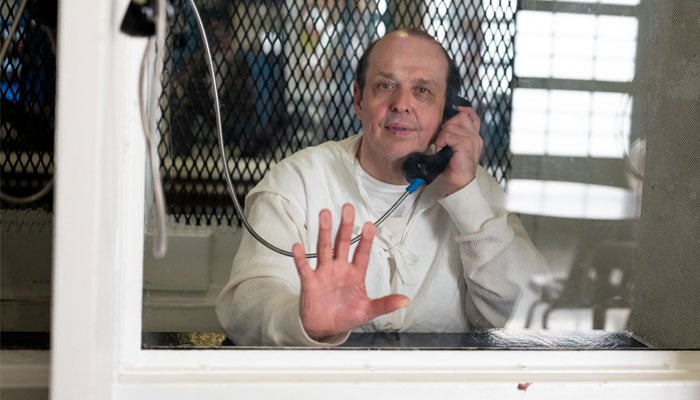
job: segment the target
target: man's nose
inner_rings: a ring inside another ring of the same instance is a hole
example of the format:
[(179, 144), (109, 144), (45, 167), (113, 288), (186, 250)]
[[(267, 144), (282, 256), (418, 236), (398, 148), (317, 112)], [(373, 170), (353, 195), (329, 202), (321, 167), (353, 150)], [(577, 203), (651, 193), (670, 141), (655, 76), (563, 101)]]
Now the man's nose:
[(410, 92), (406, 90), (398, 90), (394, 93), (393, 100), (391, 106), (391, 110), (395, 112), (401, 113), (405, 113), (409, 111), (411, 107), (411, 99)]

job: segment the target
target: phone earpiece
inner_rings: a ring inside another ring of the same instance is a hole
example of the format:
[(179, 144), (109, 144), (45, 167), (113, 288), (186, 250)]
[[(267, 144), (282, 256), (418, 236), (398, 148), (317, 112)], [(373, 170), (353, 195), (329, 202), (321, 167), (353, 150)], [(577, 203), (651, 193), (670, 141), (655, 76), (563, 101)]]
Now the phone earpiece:
[[(429, 185), (448, 165), (454, 151), (449, 146), (445, 146), (438, 153), (431, 155), (426, 155), (418, 152), (410, 154), (406, 159), (402, 167), (402, 171), (404, 176), (409, 182), (419, 178), (424, 180)], [(460, 106), (471, 107), (471, 103), (467, 100), (461, 97), (456, 97), (454, 102), (451, 102), (445, 109), (443, 116), (443, 123), (450, 118), (456, 115), (458, 112), (455, 107)]]
[(442, 121), (443, 123), (454, 116), (459, 112), (456, 110), (456, 106), (460, 106), (471, 107), (471, 103), (464, 98), (457, 96), (454, 101), (449, 103), (445, 108)]

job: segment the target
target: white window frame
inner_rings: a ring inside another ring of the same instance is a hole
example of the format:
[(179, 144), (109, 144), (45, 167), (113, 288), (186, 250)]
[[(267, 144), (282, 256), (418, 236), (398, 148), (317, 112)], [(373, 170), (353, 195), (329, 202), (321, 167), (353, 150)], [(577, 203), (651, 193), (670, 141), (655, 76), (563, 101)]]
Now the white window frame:
[(487, 350), (473, 351), (439, 350), (414, 351), (234, 349), (226, 350), (141, 350), (141, 320), (145, 147), (137, 110), (137, 71), (145, 42), (119, 33), (119, 25), (129, 0), (102, 1), (74, 0), (60, 2), (56, 160), (55, 233), (51, 373), (50, 392), (52, 400), (97, 399), (152, 399), (313, 398), (354, 399), (367, 394), (367, 398), (420, 398), (442, 396), (465, 398), (516, 399), (529, 395), (541, 399), (577, 398), (696, 399), (700, 391), (700, 352), (627, 350), (623, 351), (519, 351)]

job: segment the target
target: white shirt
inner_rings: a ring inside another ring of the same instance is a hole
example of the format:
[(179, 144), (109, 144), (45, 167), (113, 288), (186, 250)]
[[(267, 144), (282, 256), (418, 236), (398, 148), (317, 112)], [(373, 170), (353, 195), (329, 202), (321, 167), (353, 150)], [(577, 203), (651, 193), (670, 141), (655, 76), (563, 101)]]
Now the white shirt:
[[(376, 229), (366, 280), (367, 295), (372, 299), (394, 293), (404, 294), (411, 299), (410, 307), (376, 318), (355, 331), (443, 332), (464, 332), (473, 329), (503, 327), (509, 318), (520, 292), (518, 284), (512, 281), (515, 269), (543, 268), (544, 261), (532, 244), (515, 216), (509, 217), (503, 208), (504, 195), (499, 185), (483, 168), (478, 168), (476, 180), (444, 199), (428, 185), (408, 197), (395, 218), (391, 217)], [(297, 152), (274, 167), (246, 197), (246, 214), (255, 230), (268, 241), (282, 248), (291, 249), (292, 243), (301, 242), (310, 253), (315, 251), (318, 232), (318, 213), (327, 207), (333, 214), (333, 233), (337, 230), (342, 204), (352, 203), (356, 210), (354, 234), (358, 234), (365, 221), (376, 221), (404, 189), (376, 181), (363, 171), (355, 157), (362, 135), (356, 135), (338, 142), (329, 142)], [(304, 333), (299, 316), (299, 279), (292, 258), (280, 255), (266, 248), (245, 232), (233, 264), (230, 279), (217, 300), (217, 316), (227, 336), (237, 345), (336, 345), (346, 341), (347, 335), (320, 344)], [(310, 260), (310, 265), (315, 269), (315, 260)]]

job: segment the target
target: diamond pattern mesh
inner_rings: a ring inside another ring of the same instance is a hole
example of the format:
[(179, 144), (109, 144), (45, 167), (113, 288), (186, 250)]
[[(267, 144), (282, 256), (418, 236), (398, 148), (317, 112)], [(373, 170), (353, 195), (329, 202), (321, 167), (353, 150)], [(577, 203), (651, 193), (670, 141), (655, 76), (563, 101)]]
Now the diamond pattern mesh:
[[(54, 140), (55, 68), (55, 49), (54, 32), (42, 15), (34, 16), (28, 6), (20, 17), (17, 29), (10, 39), (6, 54), (1, 61), (0, 78), (0, 193), (0, 207), (4, 209), (52, 209), (51, 187), (54, 168), (53, 154)], [(19, 1), (0, 0), (0, 20), (1, 40), (4, 45), (19, 9)]]
[[(510, 1), (441, 1), (429, 2), (387, 1), (312, 1), (288, 0), (284, 1), (198, 2), (198, 7), (204, 21), (213, 55), (222, 110), (227, 166), (233, 177), (240, 200), (277, 161), (301, 148), (331, 139), (341, 139), (359, 131), (360, 127), (352, 107), (352, 85), (355, 67), (360, 56), (371, 41), (398, 27), (422, 26), (441, 41), (455, 58), (465, 79), (461, 93), (473, 102), (482, 119), (482, 134), (486, 143), (481, 163), (503, 184), (510, 166), (508, 143), (511, 109), (511, 89), (513, 59), (514, 11)], [(163, 138), (160, 149), (169, 212), (177, 221), (189, 224), (234, 224), (238, 222), (224, 185), (216, 135), (216, 126), (204, 52), (195, 19), (187, 1), (177, 0), (178, 18), (173, 19), (169, 37), (170, 51), (165, 68), (161, 131)]]
[[(370, 42), (399, 27), (422, 26), (441, 41), (455, 59), (464, 78), (461, 94), (472, 102), (482, 120), (482, 135), (485, 145), (481, 163), (503, 184), (511, 167), (508, 148), (513, 70), (514, 2), (507, 0), (482, 1), (296, 0), (238, 1), (198, 0), (198, 7), (203, 19), (214, 59), (226, 150), (226, 165), (233, 177), (240, 201), (276, 162), (299, 149), (331, 139), (341, 139), (360, 131), (352, 106), (352, 83), (356, 62)], [(168, 33), (161, 108), (159, 152), (169, 214), (178, 222), (196, 225), (238, 225), (222, 172), (208, 69), (194, 14), (186, 0), (172, 0), (176, 11)], [(43, 27), (31, 22), (26, 12), (19, 31), (19, 44), (14, 43), (2, 65), (2, 110), (0, 132), (1, 192), (23, 197), (39, 190), (52, 180), (53, 168), (53, 139), (55, 60), (51, 39)], [(0, 0), (3, 33), (10, 27), (18, 1)], [(2, 201), (2, 208), (29, 207), (51, 208), (51, 195), (23, 206)]]

